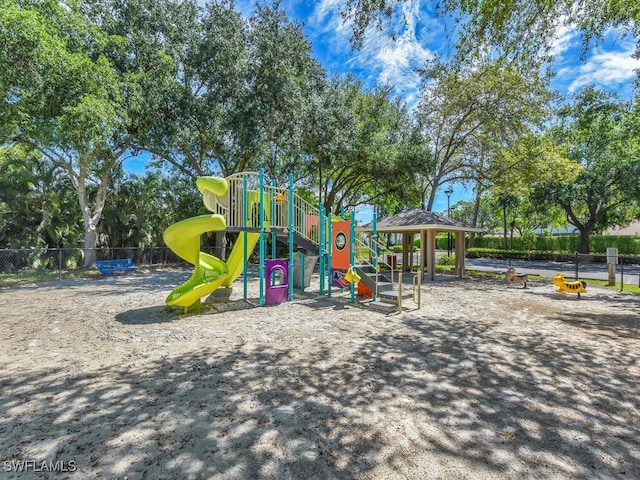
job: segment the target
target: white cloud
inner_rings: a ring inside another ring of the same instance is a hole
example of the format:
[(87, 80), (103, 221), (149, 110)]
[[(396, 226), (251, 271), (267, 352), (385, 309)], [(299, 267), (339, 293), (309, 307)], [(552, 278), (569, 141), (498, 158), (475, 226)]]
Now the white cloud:
[[(410, 106), (416, 104), (421, 80), (415, 69), (423, 66), (426, 60), (433, 57), (433, 52), (424, 44), (440, 34), (442, 27), (420, 9), (420, 2), (410, 2), (403, 4), (402, 11), (396, 12), (396, 17), (388, 23), (388, 28), (381, 32), (374, 26), (368, 28), (360, 49), (352, 50), (350, 41), (352, 30), (350, 22), (345, 22), (340, 13), (340, 7), (345, 4), (340, 0), (322, 0), (315, 8), (314, 14), (309, 21), (309, 31), (313, 33), (312, 43), (329, 39), (330, 44), (323, 46), (336, 61), (333, 67), (341, 71), (348, 69), (357, 73), (368, 87), (381, 84), (389, 84), (395, 87), (395, 94), (405, 99)], [(332, 36), (326, 37), (330, 31)]]
[(314, 15), (316, 23), (323, 23), (327, 16), (332, 17), (332, 18), (336, 16), (336, 13), (339, 13), (340, 6), (344, 4), (342, 0), (322, 0), (318, 2), (315, 8)]
[(576, 46), (577, 41), (579, 41), (579, 33), (574, 26), (568, 25), (562, 20), (559, 27), (556, 30), (555, 38), (551, 44), (550, 53), (555, 57), (561, 56), (566, 52)]
[(631, 55), (633, 50), (633, 46), (627, 50), (619, 51), (605, 51), (601, 49), (597, 49), (587, 62), (575, 68), (575, 78), (567, 89), (572, 92), (590, 84), (594, 84), (604, 87), (614, 88), (622, 84), (628, 83), (637, 76), (635, 70), (640, 69), (640, 59), (634, 59)]

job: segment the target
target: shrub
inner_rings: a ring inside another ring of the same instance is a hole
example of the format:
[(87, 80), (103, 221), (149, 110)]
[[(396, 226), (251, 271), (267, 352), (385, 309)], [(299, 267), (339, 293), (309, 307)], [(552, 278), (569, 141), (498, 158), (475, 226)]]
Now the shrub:
[[(510, 251), (518, 251), (522, 252), (534, 250), (540, 252), (574, 253), (579, 250), (580, 237), (576, 235), (552, 236), (547, 233), (540, 235), (525, 232), (522, 237), (514, 237)], [(640, 255), (640, 236), (592, 235), (590, 239), (590, 253), (605, 254), (608, 247), (618, 248), (619, 255)], [(500, 237), (476, 237), (474, 241), (474, 248), (484, 248), (504, 251), (504, 238)], [(446, 249), (446, 237), (437, 239), (437, 249)]]
[(448, 256), (450, 255), (443, 255), (437, 258), (436, 265), (455, 265), (456, 261), (455, 257), (454, 255)]

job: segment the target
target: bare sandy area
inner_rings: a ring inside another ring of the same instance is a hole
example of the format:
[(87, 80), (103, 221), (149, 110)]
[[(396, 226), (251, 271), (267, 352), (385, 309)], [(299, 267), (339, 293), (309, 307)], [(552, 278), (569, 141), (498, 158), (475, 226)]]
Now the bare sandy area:
[(155, 271), (106, 278), (69, 280), (0, 289), (0, 369), (0, 478), (141, 479), (585, 479), (640, 479), (640, 296), (590, 286), (581, 299), (556, 293), (551, 283), (533, 282), (525, 290), (496, 278), (473, 277), (424, 285), (420, 311), (409, 301), (403, 314), (386, 315), (349, 302), (345, 295), (329, 299), (310, 292), (280, 306), (257, 307), (258, 281), (250, 279), (249, 301), (242, 300), (242, 283), (237, 281), (231, 294), (213, 296), (199, 313), (164, 307), (165, 296), (190, 274), (186, 271)]

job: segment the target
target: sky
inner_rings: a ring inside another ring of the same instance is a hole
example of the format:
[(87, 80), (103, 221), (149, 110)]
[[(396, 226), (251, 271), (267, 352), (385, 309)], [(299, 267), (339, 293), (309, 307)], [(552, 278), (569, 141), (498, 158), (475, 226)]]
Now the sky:
[[(369, 30), (360, 49), (354, 50), (351, 45), (351, 26), (345, 23), (340, 13), (344, 0), (281, 0), (281, 6), (287, 10), (290, 18), (303, 24), (303, 30), (312, 48), (312, 55), (321, 63), (328, 73), (342, 75), (351, 72), (367, 87), (390, 84), (394, 87), (393, 94), (402, 97), (410, 107), (416, 104), (420, 90), (420, 78), (416, 70), (436, 54), (447, 54), (452, 48), (446, 34), (448, 28), (443, 19), (435, 19), (432, 2), (417, 0), (402, 3), (402, 12), (405, 22), (399, 18), (387, 25), (387, 30), (381, 32), (374, 29)], [(632, 82), (636, 77), (634, 70), (640, 69), (640, 60), (631, 57), (635, 44), (634, 38), (623, 38), (613, 29), (606, 32), (601, 43), (593, 47), (581, 58), (582, 41), (578, 32), (563, 26), (553, 45), (554, 63), (552, 67), (555, 73), (551, 86), (562, 94), (571, 94), (590, 84), (617, 92), (625, 99), (633, 94)], [(250, 15), (255, 7), (255, 0), (236, 0), (236, 8), (246, 16)], [(453, 185), (454, 192), (450, 199), (451, 205), (460, 200), (468, 200), (469, 194), (462, 186)], [(145, 158), (126, 160), (125, 166), (130, 171), (141, 172), (146, 163)], [(447, 197), (442, 193), (437, 196), (433, 211), (445, 212), (447, 208)], [(358, 217), (370, 217), (370, 209), (361, 207)]]

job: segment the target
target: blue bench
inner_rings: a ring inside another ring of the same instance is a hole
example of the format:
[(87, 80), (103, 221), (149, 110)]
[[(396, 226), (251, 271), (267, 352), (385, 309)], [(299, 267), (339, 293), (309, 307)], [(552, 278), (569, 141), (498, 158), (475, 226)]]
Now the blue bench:
[(97, 261), (96, 264), (97, 269), (103, 274), (105, 275), (117, 272), (121, 272), (134, 271), (138, 269), (138, 267), (133, 265), (133, 262), (131, 258), (126, 259), (110, 260), (105, 260)]

